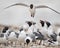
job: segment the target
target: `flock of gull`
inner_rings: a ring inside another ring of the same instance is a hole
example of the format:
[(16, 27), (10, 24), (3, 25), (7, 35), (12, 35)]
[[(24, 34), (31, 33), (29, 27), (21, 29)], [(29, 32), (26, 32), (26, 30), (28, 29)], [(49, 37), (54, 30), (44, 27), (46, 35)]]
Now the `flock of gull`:
[[(0, 45), (10, 46), (8, 45), (16, 47), (18, 45), (22, 45), (19, 47), (24, 46), (25, 48), (25, 46), (29, 47), (27, 46), (32, 46), (36, 44), (38, 45), (42, 45), (47, 47), (48, 46), (59, 46), (60, 44), (60, 28), (59, 28), (55, 30), (55, 26), (48, 21), (44, 20), (41, 20), (37, 22), (33, 21), (27, 21), (29, 20), (25, 21), (25, 23), (19, 27), (12, 27), (14, 26), (10, 27), (12, 26), (0, 25)], [(35, 9), (38, 8), (48, 8), (59, 14), (60, 14), (60, 13), (49, 7), (44, 5), (36, 6), (35, 6), (32, 4), (30, 4), (30, 6), (27, 5), (22, 3), (18, 3), (14, 4), (3, 9), (6, 9), (13, 6), (18, 5), (24, 6), (28, 7), (30, 7), (30, 10), (29, 10), (31, 14), (31, 17), (34, 17), (35, 15)]]

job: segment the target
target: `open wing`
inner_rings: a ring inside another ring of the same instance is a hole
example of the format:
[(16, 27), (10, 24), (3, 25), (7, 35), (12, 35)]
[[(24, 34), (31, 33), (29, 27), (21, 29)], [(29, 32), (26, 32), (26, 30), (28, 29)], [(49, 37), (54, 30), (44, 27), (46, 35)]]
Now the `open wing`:
[(11, 8), (10, 7), (14, 6), (19, 5), (27, 7), (30, 7), (26, 4), (21, 3), (18, 3), (11, 5), (3, 9)]
[(39, 5), (41, 6), (36, 6), (36, 8), (48, 8), (57, 13), (60, 14), (60, 12), (57, 11), (49, 7), (44, 5)]

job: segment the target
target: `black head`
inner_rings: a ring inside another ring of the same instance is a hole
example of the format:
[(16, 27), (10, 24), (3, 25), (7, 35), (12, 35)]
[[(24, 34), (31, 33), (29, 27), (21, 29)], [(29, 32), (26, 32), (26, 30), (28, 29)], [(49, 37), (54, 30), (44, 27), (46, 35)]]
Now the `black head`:
[(28, 21), (27, 20), (27, 24), (29, 25), (29, 28), (32, 24), (32, 22)]
[(42, 26), (43, 28), (44, 26), (44, 21), (42, 20), (40, 20), (40, 22)]
[(50, 22), (46, 22), (48, 28), (49, 26), (50, 28), (51, 23)]
[(27, 45), (31, 42), (30, 41), (28, 38), (26, 41)]
[(20, 33), (23, 29), (22, 27), (20, 30)]
[(60, 37), (60, 32), (59, 35)]
[(10, 28), (8, 26), (5, 26), (2, 32), (4, 33)]
[(33, 8), (33, 4), (30, 4), (30, 8), (32, 9)]

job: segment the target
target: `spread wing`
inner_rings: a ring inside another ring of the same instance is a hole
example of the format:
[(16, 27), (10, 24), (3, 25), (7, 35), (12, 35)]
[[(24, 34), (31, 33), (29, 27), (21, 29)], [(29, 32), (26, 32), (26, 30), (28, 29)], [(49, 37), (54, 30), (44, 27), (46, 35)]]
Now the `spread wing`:
[(19, 5), (27, 7), (30, 7), (26, 4), (21, 3), (18, 3), (11, 5), (3, 9), (11, 8), (10, 7)]
[(60, 12), (57, 11), (49, 7), (44, 5), (39, 5), (41, 6), (37, 6), (34, 8), (48, 8), (53, 11), (59, 14), (60, 14)]

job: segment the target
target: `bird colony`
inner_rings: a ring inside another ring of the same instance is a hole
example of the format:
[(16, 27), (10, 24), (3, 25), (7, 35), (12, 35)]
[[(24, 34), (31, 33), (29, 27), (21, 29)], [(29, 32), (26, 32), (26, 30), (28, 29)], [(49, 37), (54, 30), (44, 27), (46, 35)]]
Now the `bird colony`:
[[(25, 21), (25, 23), (23, 25), (19, 26), (11, 26), (13, 25), (9, 26), (5, 25), (0, 25), (0, 48), (6, 48), (4, 47), (8, 48), (11, 47), (9, 48), (43, 48), (54, 47), (58, 48), (59, 45), (60, 47), (60, 28), (58, 28), (55, 30), (56, 27), (48, 21), (46, 20), (39, 20), (38, 22), (32, 21), (27, 21), (29, 20)], [(22, 5), (23, 6), (30, 7), (30, 10), (29, 10), (31, 14), (31, 17), (33, 17), (35, 16), (35, 9), (38, 8), (48, 8), (57, 13), (60, 14), (60, 13), (49, 7), (44, 5), (36, 6), (35, 6), (32, 4), (29, 6), (25, 4), (21, 3), (18, 3), (14, 4), (5, 8), (4, 9), (17, 5)], [(35, 18), (33, 18), (33, 19), (34, 19)], [(9, 46), (9, 47), (8, 47), (8, 46)]]

